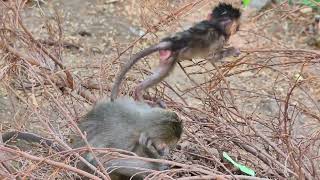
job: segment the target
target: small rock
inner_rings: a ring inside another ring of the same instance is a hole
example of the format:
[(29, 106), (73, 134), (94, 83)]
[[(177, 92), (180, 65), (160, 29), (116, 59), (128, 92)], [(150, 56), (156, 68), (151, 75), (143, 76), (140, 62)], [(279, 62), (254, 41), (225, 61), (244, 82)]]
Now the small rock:
[(310, 13), (312, 12), (312, 8), (310, 7), (305, 7), (307, 8), (300, 9), (300, 12), (305, 14)]
[(320, 21), (320, 15), (318, 13), (317, 16), (316, 14), (314, 18), (316, 23), (319, 23)]
[(104, 3), (106, 4), (110, 4), (119, 2), (119, 0), (108, 0)]
[(181, 150), (186, 148), (186, 147), (190, 146), (190, 142), (189, 141), (185, 141), (177, 145), (177, 149)]
[(144, 35), (146, 33), (144, 31), (137, 29), (133, 27), (129, 27), (129, 30), (134, 34), (140, 36)]
[(219, 158), (219, 151), (217, 149), (213, 148), (208, 148), (208, 150), (210, 154), (211, 155), (212, 155)]
[(272, 0), (252, 0), (249, 5), (249, 8), (252, 8), (257, 10), (258, 11), (259, 11), (271, 4)]
[(93, 35), (89, 32), (84, 30), (80, 31), (79, 31), (78, 35), (79, 33), (79, 35), (84, 37), (85, 36), (90, 37)]
[(304, 80), (304, 77), (299, 73), (294, 74), (294, 77), (293, 77), (295, 81), (296, 81), (300, 82)]

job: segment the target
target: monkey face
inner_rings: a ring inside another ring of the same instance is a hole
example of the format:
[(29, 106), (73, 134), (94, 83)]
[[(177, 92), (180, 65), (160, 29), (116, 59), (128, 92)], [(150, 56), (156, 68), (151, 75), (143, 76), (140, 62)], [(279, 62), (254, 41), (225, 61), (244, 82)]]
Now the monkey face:
[(161, 157), (164, 156), (168, 155), (170, 150), (171, 149), (176, 145), (179, 139), (173, 134), (170, 134), (170, 132), (166, 132), (165, 134), (158, 134), (158, 136), (156, 137), (148, 137), (146, 141), (141, 138), (140, 136), (140, 142), (141, 146), (142, 144), (151, 152), (156, 155)]
[(156, 141), (155, 139), (155, 144), (154, 144), (156, 149), (161, 152), (162, 152), (163, 155), (165, 155), (169, 153), (169, 150), (174, 148), (180, 139), (180, 135), (178, 138), (175, 134), (171, 134), (170, 137), (171, 138), (160, 139), (159, 137)]
[(240, 24), (239, 20), (234, 20), (232, 21), (226, 25), (225, 30), (226, 34), (229, 36), (234, 35), (238, 30), (239, 32)]
[(170, 153), (169, 152), (170, 147), (165, 143), (154, 143), (153, 147), (154, 145), (154, 147), (157, 151), (160, 156), (165, 156)]

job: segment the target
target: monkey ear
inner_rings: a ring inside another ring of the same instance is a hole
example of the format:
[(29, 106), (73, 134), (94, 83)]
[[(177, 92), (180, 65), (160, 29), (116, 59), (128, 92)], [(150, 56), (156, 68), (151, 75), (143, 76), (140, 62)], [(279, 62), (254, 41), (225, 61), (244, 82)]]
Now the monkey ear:
[(227, 26), (231, 24), (233, 21), (230, 19), (226, 19), (222, 21), (221, 20), (220, 24), (223, 28), (224, 26), (224, 29), (228, 27)]

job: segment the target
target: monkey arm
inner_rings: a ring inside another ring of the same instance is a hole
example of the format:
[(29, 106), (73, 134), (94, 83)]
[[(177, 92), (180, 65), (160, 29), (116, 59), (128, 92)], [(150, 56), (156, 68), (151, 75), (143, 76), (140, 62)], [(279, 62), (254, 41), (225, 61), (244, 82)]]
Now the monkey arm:
[(241, 54), (240, 49), (234, 47), (230, 47), (228, 48), (227, 48), (223, 50), (222, 51), (222, 58), (228, 57), (230, 56), (237, 57)]
[(140, 149), (138, 150), (142, 150), (148, 157), (155, 158), (160, 158), (168, 154), (169, 152), (169, 148), (168, 146), (164, 147), (160, 148), (162, 149), (157, 148), (156, 144), (152, 140), (147, 134), (148, 133), (144, 132), (140, 134), (139, 141), (139, 145), (135, 147), (137, 152), (139, 147)]
[(217, 52), (212, 56), (208, 59), (211, 62), (216, 62), (221, 60), (227, 57), (233, 56), (234, 57), (238, 57), (241, 53), (239, 49), (234, 47), (228, 47), (230, 48), (223, 49)]

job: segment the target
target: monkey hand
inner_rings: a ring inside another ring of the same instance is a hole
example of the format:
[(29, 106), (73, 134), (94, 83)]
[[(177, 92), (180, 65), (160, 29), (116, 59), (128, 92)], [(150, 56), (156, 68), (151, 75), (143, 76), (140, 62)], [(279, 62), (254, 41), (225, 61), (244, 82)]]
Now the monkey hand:
[(155, 102), (150, 100), (142, 100), (150, 106), (153, 107), (159, 107), (163, 109), (167, 109), (167, 106), (165, 102), (159, 99), (158, 98)]
[(222, 51), (222, 58), (229, 57), (229, 56), (238, 57), (241, 53), (240, 49), (234, 47), (230, 47)]
[(159, 107), (163, 109), (166, 109), (167, 107), (166, 103), (163, 101), (159, 99), (158, 98), (155, 102), (153, 101), (149, 101), (147, 102), (150, 106), (155, 107)]
[(159, 171), (169, 170), (167, 169), (169, 169), (169, 165), (161, 164), (159, 167)]
[(166, 103), (160, 99), (157, 99), (156, 104), (161, 108), (166, 109), (167, 107)]
[(234, 57), (238, 57), (241, 53), (239, 49), (234, 47), (230, 47), (219, 51), (216, 53), (214, 53), (214, 55), (208, 59), (211, 63), (213, 63), (217, 61), (223, 60), (224, 58), (232, 56)]

